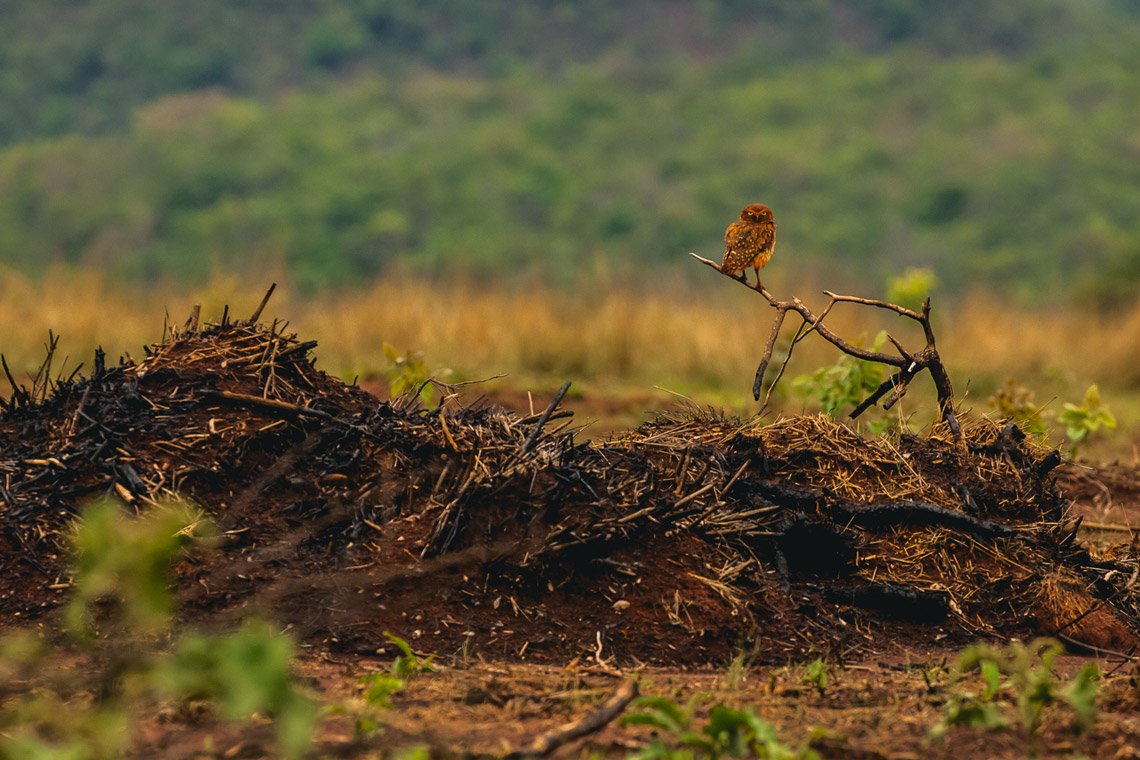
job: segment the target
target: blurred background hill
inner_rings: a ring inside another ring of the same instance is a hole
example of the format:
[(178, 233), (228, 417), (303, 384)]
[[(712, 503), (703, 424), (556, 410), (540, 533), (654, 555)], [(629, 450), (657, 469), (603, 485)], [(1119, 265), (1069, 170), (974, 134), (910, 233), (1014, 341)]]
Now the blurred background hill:
[(221, 273), (284, 275), (304, 291), (364, 282), (393, 271), (435, 278), (516, 279), (563, 284), (599, 276), (638, 282), (678, 267), (691, 279), (699, 275), (683, 255), (690, 250), (717, 257), (724, 227), (746, 202), (765, 201), (775, 209), (781, 237), (773, 267), (837, 275), (881, 293), (887, 275), (912, 266), (930, 266), (947, 296), (985, 288), (1029, 305), (1061, 301), (1110, 309), (1134, 303), (1140, 282), (1140, 7), (1136, 0), (851, 0), (556, 1), (344, 0), (155, 3), (148, 0), (41, 0), (4, 3), (0, 32), (0, 263), (31, 275), (62, 264), (98, 268), (118, 280), (200, 282)]
[[(191, 303), (202, 303), (205, 320), (253, 309), (271, 280), (281, 283), (270, 313), (286, 316), (304, 338), (319, 340), (321, 367), (380, 392), (412, 370), (460, 380), (510, 373), (503, 381), (471, 387), (519, 408), (541, 404), (566, 378), (576, 381), (567, 403), (604, 429), (635, 424), (648, 409), (677, 403), (675, 392), (741, 415), (757, 413), (749, 389), (769, 326), (767, 305), (688, 258), (689, 250), (719, 259), (724, 228), (749, 201), (772, 205), (779, 227), (778, 250), (763, 279), (774, 293), (824, 308), (823, 289), (917, 303), (933, 288), (939, 344), (965, 407), (1047, 423), (1063, 441), (1062, 413), (1096, 382), (1121, 421), (1111, 453), (1140, 462), (1140, 119), (1140, 0), (530, 0), (197, 0), (183, 4), (144, 0), (0, 0), (0, 349), (18, 378), (36, 376), (49, 328), (64, 335), (53, 371), (68, 374), (100, 344), (113, 358), (158, 339), (164, 309), (179, 323)], [(798, 350), (767, 414), (818, 409), (837, 352), (809, 339)], [(828, 317), (832, 329), (867, 346), (885, 328), (913, 349), (923, 340), (891, 315), (840, 308)], [(889, 413), (896, 421), (933, 419), (933, 395), (923, 388)], [(790, 351), (790, 326), (776, 353)]]

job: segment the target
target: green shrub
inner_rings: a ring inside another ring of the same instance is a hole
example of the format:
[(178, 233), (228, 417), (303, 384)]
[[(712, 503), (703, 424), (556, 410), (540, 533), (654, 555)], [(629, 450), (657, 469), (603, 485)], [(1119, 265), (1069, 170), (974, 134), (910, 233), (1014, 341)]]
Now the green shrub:
[(307, 753), (316, 714), (312, 701), (300, 691), (291, 672), (294, 644), (265, 623), (249, 623), (232, 634), (174, 630), (169, 586), (173, 564), (184, 551), (215, 532), (198, 509), (175, 503), (154, 507), (137, 516), (128, 515), (119, 503), (107, 500), (92, 504), (76, 522), (72, 536), (73, 574), (71, 597), (62, 611), (65, 637), (59, 642), (26, 631), (7, 635), (0, 647), (0, 674), (22, 685), (0, 690), (0, 760), (100, 760), (121, 757), (131, 743), (138, 717), (152, 711), (158, 699), (204, 699), (217, 706), (223, 717), (239, 721), (260, 714), (273, 718), (281, 752), (296, 759)]
[(996, 701), (1000, 697), (1011, 699), (1015, 706), (1016, 717), (1031, 742), (1035, 742), (1045, 707), (1059, 701), (1067, 703), (1074, 712), (1073, 726), (1079, 731), (1088, 730), (1095, 721), (1097, 712), (1095, 700), (1098, 689), (1099, 669), (1094, 663), (1085, 664), (1067, 684), (1056, 683), (1052, 671), (1054, 659), (1065, 650), (1059, 641), (1040, 637), (1028, 645), (1015, 641), (1001, 648), (986, 644), (978, 644), (965, 649), (954, 666), (958, 678), (976, 668), (982, 676), (983, 689), (980, 693), (963, 689), (956, 691), (946, 705), (944, 719), (930, 731), (935, 738), (941, 738), (951, 726), (966, 726), (991, 730), (1004, 730), (1012, 724)]
[(730, 708), (722, 704), (713, 705), (704, 724), (698, 722), (696, 716), (698, 708), (709, 696), (703, 693), (695, 695), (682, 705), (663, 697), (641, 696), (635, 703), (642, 711), (629, 713), (620, 719), (621, 725), (649, 727), (661, 733), (643, 748), (629, 756), (630, 760), (691, 760), (696, 757), (717, 760), (726, 757), (754, 757), (769, 760), (818, 760), (818, 754), (807, 748), (797, 752), (780, 742), (774, 728), (751, 710)]
[[(859, 359), (843, 353), (834, 364), (822, 367), (810, 374), (796, 377), (793, 381), (793, 388), (800, 396), (815, 400), (824, 413), (834, 418), (843, 410), (855, 406), (862, 401), (882, 383), (885, 365)], [(871, 347), (871, 351), (880, 351), (886, 340), (886, 331), (879, 331)]]
[(1103, 427), (1108, 430), (1116, 427), (1115, 417), (1101, 399), (1097, 385), (1093, 384), (1087, 389), (1083, 405), (1065, 403), (1062, 411), (1057, 420), (1066, 427), (1066, 433), (1071, 443), (1071, 452), (1075, 454), (1078, 446)]

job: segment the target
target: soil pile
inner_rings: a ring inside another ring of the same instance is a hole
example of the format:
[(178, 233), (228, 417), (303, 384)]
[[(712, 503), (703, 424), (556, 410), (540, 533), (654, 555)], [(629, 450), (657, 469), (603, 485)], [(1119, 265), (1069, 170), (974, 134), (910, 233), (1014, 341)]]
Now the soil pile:
[(561, 661), (579, 656), (662, 663), (721, 661), (742, 646), (766, 661), (826, 652), (839, 659), (897, 643), (962, 642), (983, 636), (1050, 634), (1104, 649), (1129, 650), (1136, 644), (1138, 556), (1125, 546), (1095, 557), (1075, 542), (1077, 527), (1051, 478), (1060, 456), (1032, 444), (1017, 427), (968, 420), (960, 439), (938, 426), (925, 436), (871, 441), (824, 417), (800, 417), (763, 425), (695, 410), (667, 416), (600, 444), (578, 444), (559, 411), (528, 417), (446, 395), (440, 407), (424, 408), (411, 397), (384, 403), (315, 369), (308, 343), (274, 326), (224, 322), (173, 333), (142, 360), (107, 368), (98, 356), (92, 375), (16, 391), (0, 418), (0, 623), (29, 619), (56, 605), (68, 586), (63, 548), (67, 523), (94, 497), (112, 494), (138, 510), (167, 498), (190, 498), (213, 516), (225, 534), (221, 550), (182, 562), (178, 581), (187, 616), (228, 618), (266, 607), (312, 642), (363, 653), (384, 646), (383, 631), (393, 631), (427, 652), (477, 651), (495, 657)]

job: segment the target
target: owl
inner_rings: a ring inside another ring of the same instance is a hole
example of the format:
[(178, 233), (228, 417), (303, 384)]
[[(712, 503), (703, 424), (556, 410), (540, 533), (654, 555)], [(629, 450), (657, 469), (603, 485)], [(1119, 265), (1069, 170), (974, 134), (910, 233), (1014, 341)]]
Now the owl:
[(725, 252), (721, 268), (722, 272), (731, 276), (741, 273), (740, 277), (747, 285), (746, 268), (753, 267), (757, 274), (757, 289), (762, 288), (758, 271), (766, 265), (774, 250), (776, 226), (770, 209), (765, 204), (750, 204), (741, 212), (739, 220), (732, 223), (725, 231)]

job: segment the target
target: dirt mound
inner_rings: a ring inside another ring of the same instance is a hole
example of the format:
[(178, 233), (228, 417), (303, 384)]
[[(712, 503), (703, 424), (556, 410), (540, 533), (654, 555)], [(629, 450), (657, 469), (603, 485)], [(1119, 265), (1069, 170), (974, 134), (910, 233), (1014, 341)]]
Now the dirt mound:
[(451, 398), (428, 410), (407, 399), (383, 403), (314, 369), (308, 344), (277, 328), (227, 322), (173, 333), (142, 360), (106, 368), (98, 358), (92, 376), (15, 392), (0, 421), (0, 622), (28, 619), (55, 605), (66, 589), (61, 534), (92, 497), (111, 493), (138, 509), (170, 497), (191, 498), (214, 516), (227, 540), (207, 561), (187, 559), (178, 580), (186, 615), (230, 617), (266, 607), (312, 641), (354, 651), (374, 651), (390, 630), (430, 652), (478, 651), (494, 657), (561, 660), (581, 655), (597, 660), (696, 663), (722, 659), (744, 646), (766, 661), (827, 651), (838, 658), (900, 642), (1053, 634), (1103, 649), (1131, 649), (1137, 632), (1136, 555), (1125, 547), (1096, 558), (1075, 542), (1077, 528), (1051, 478), (1059, 456), (1035, 446), (1016, 428), (969, 420), (960, 439), (938, 426), (928, 436), (869, 441), (824, 417), (800, 417), (765, 426), (696, 411), (668, 416), (600, 444), (578, 444), (557, 411), (528, 417)]

